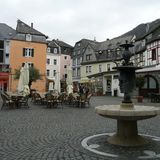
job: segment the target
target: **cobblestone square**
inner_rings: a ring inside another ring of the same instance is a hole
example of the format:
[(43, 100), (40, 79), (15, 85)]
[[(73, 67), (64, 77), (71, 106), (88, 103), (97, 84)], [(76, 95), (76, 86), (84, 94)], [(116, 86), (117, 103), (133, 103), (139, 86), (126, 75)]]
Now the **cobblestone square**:
[[(83, 108), (79, 108), (67, 105), (65, 104), (63, 108), (47, 109), (45, 105), (35, 105), (30, 102), (30, 108), (12, 109), (4, 109), (0, 111), (0, 160), (109, 160), (113, 159), (118, 160), (122, 159), (121, 155), (117, 158), (109, 157), (97, 154), (83, 148), (81, 144), (82, 140), (90, 136), (98, 134), (107, 133), (111, 133), (115, 132), (116, 128), (116, 121), (108, 118), (104, 118), (100, 116), (95, 113), (94, 108), (96, 106), (107, 104), (120, 104), (122, 99), (118, 97), (102, 96), (96, 97), (92, 96), (90, 107)], [(138, 122), (138, 129), (140, 134), (150, 135), (151, 136), (160, 137), (160, 127), (159, 123), (160, 119), (160, 116), (158, 116), (147, 120), (143, 120)], [(158, 151), (154, 153), (152, 145), (148, 152), (146, 153), (151, 154), (156, 154), (149, 159), (160, 159), (157, 155), (160, 154)], [(160, 104), (156, 103), (149, 103), (147, 99), (142, 103), (138, 103), (141, 105), (153, 105), (159, 107)], [(133, 154), (129, 157), (128, 153), (128, 157), (124, 157), (127, 159), (137, 159)], [(121, 148), (122, 152), (128, 150)], [(114, 148), (112, 145), (112, 152), (114, 152)], [(3, 103), (0, 99), (0, 105)], [(130, 149), (129, 153), (132, 153)], [(115, 152), (117, 151), (115, 148)]]

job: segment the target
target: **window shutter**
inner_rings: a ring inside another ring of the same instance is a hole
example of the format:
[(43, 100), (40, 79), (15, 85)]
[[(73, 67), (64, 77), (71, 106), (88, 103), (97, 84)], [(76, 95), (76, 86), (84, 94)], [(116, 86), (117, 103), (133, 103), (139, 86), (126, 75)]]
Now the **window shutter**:
[(25, 48), (23, 48), (23, 57), (25, 57)]
[(34, 57), (34, 49), (32, 49), (32, 57)]

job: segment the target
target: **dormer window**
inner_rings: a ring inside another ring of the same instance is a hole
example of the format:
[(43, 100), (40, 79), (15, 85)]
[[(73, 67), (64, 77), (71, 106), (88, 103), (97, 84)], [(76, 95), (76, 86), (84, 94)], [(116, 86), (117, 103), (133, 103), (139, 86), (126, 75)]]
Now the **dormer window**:
[(51, 50), (48, 46), (47, 51), (49, 54), (51, 51)]
[(97, 52), (100, 54), (102, 54), (102, 51)]
[(31, 34), (26, 34), (26, 41), (32, 41), (32, 37)]
[(57, 54), (58, 53), (57, 48), (54, 48), (54, 53)]
[(117, 48), (116, 53), (117, 56), (120, 56), (120, 50), (121, 49)]

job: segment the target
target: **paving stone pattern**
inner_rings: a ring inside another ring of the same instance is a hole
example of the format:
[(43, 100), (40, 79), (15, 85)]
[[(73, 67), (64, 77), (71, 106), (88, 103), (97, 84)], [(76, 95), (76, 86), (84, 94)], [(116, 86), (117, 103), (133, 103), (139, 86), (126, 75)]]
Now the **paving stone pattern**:
[[(66, 105), (62, 108), (52, 109), (47, 109), (46, 106), (39, 105), (35, 105), (30, 102), (30, 108), (12, 109), (4, 109), (0, 111), (0, 160), (109, 160), (114, 159), (107, 157), (98, 155), (87, 150), (82, 147), (81, 142), (83, 139), (92, 135), (97, 134), (108, 132), (115, 132), (116, 128), (116, 121), (111, 119), (101, 117), (95, 113), (94, 108), (95, 106), (107, 104), (118, 104), (121, 102), (121, 98), (103, 96), (101, 97), (92, 97), (90, 107), (84, 108), (78, 108), (71, 106)], [(156, 136), (160, 136), (160, 116), (139, 122), (138, 124), (140, 133), (152, 135)], [(150, 105), (154, 105), (159, 106), (159, 104), (149, 103), (147, 101), (142, 104)], [(0, 99), (0, 106), (2, 103)]]

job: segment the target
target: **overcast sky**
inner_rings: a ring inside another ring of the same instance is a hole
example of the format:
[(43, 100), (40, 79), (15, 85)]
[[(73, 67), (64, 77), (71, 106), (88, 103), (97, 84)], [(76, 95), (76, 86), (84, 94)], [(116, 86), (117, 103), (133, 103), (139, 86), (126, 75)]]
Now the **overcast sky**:
[(97, 41), (103, 41), (109, 38), (113, 38), (122, 34), (132, 29), (141, 23), (144, 23), (153, 21), (156, 19), (160, 18), (160, 0), (0, 0), (0, 23), (5, 23), (15, 29), (17, 22), (17, 18), (29, 25), (33, 22), (34, 24), (34, 28), (43, 33), (47, 35), (51, 39), (58, 39), (62, 40), (71, 45), (74, 45), (78, 41), (84, 38), (93, 40), (95, 36)]

